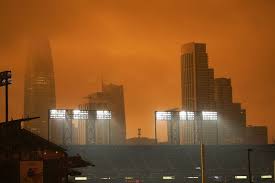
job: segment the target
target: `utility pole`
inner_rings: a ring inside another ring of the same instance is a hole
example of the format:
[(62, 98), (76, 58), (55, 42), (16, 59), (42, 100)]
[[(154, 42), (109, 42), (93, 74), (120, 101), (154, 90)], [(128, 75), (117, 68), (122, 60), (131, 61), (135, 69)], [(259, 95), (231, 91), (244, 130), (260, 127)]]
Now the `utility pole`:
[(200, 152), (201, 166), (201, 183), (206, 183), (205, 174), (205, 146), (202, 142), (200, 145)]
[(5, 109), (6, 107), (5, 116), (6, 122), (8, 122), (9, 111), (8, 108), (9, 110), (8, 101), (8, 85), (11, 84), (11, 71), (3, 71), (5, 72), (1, 72), (0, 75), (0, 87), (5, 86)]
[(249, 183), (252, 183), (251, 168), (250, 155), (250, 154), (252, 151), (252, 149), (248, 149), (248, 175)]

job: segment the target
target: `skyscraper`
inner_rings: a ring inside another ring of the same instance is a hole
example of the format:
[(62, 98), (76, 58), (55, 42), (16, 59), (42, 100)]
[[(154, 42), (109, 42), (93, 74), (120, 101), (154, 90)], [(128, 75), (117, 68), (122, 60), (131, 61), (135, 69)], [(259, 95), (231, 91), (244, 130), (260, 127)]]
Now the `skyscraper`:
[(218, 111), (224, 120), (225, 119), (229, 119), (231, 120), (233, 125), (242, 126), (246, 126), (246, 112), (244, 108), (243, 110), (240, 103), (233, 103), (232, 96), (232, 92), (231, 79), (223, 78), (216, 78), (215, 81), (215, 99), (216, 111)]
[(220, 118), (219, 123), (219, 127), (220, 143), (225, 144), (237, 144), (244, 143), (244, 137), (246, 125), (246, 112), (244, 108), (243, 110), (240, 103), (233, 103), (231, 80), (226, 78), (216, 78), (215, 81), (215, 86), (214, 93), (216, 106), (216, 110), (219, 114)]
[[(200, 115), (195, 115), (195, 120), (184, 127), (184, 143), (188, 143), (192, 142), (192, 137), (195, 137), (194, 143), (199, 143), (203, 142), (205, 138), (213, 139), (216, 131), (217, 143), (222, 144), (235, 144), (254, 143), (266, 143), (267, 131), (265, 127), (260, 127), (246, 128), (246, 110), (242, 108), (240, 103), (234, 103), (232, 99), (232, 91), (231, 80), (226, 78), (214, 78), (214, 70), (208, 67), (208, 56), (206, 50), (206, 44), (202, 43), (191, 43), (183, 44), (181, 51), (181, 75), (182, 109), (188, 111), (200, 112), (207, 111), (216, 111), (218, 115), (217, 125), (216, 123), (215, 127), (211, 121), (204, 121), (202, 124), (202, 119)], [(256, 140), (257, 138), (262, 140)]]
[(25, 72), (24, 95), (24, 115), (27, 116), (34, 117), (38, 116), (41, 119), (33, 120), (24, 124), (24, 128), (25, 128), (45, 138), (49, 137), (48, 136), (48, 110), (56, 107), (55, 84), (54, 75), (53, 62), (49, 40), (42, 38), (37, 39), (30, 41), (30, 48), (27, 60), (26, 68)]
[[(217, 125), (213, 125), (213, 122), (205, 121), (203, 122), (201, 114), (202, 111), (215, 111), (214, 90), (214, 70), (208, 67), (208, 56), (206, 50), (206, 44), (202, 43), (196, 43), (192, 42), (183, 45), (181, 49), (181, 82), (182, 104), (182, 109), (188, 111), (193, 111), (198, 115), (195, 115), (195, 119), (186, 126), (184, 131), (184, 135), (187, 139), (182, 140), (187, 143), (209, 143), (204, 140), (209, 139), (217, 136)], [(210, 143), (216, 143), (215, 137)]]
[(216, 108), (220, 110), (229, 110), (232, 106), (232, 92), (231, 79), (225, 78), (216, 78), (215, 81), (215, 87), (214, 92), (215, 90), (215, 96)]
[(268, 138), (267, 138), (268, 136), (267, 127), (263, 126), (248, 126), (246, 129), (245, 139), (245, 143), (248, 144), (267, 144), (268, 142)]
[(193, 43), (188, 43), (183, 45), (181, 51), (181, 77), (182, 99), (182, 108), (186, 110), (192, 111), (215, 110), (214, 93), (214, 73), (213, 69), (209, 68), (208, 63), (208, 56), (206, 50), (206, 44), (202, 43), (197, 43), (191, 42)]
[[(110, 136), (111, 144), (124, 144), (126, 139), (126, 129), (125, 114), (124, 97), (123, 86), (121, 85), (107, 84), (109, 85), (103, 84), (102, 85), (102, 91), (100, 92), (93, 93), (87, 97), (89, 101), (85, 104), (80, 105), (80, 109), (87, 110), (110, 110), (112, 114), (112, 117), (110, 125)], [(103, 134), (96, 134), (96, 139), (98, 139), (98, 143), (103, 142), (105, 141), (100, 139), (104, 139), (104, 138)], [(95, 131), (101, 131), (105, 129), (103, 128), (108, 128), (103, 126), (99, 126), (95, 128), (102, 128), (102, 130), (99, 129)]]

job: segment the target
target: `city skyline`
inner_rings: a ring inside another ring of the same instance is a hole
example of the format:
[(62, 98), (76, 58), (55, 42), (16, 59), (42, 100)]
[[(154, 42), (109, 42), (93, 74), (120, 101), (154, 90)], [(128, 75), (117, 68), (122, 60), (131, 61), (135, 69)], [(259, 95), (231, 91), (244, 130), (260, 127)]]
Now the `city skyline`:
[[(246, 110), (241, 108), (241, 103), (233, 103), (233, 95), (231, 83), (231, 79), (225, 78), (214, 78), (214, 68), (209, 68), (208, 63), (208, 55), (206, 47), (206, 43), (201, 43), (191, 42), (182, 44), (181, 51), (181, 106), (177, 108), (186, 111), (217, 111), (219, 116), (224, 118), (213, 126), (211, 120), (209, 124), (216, 132), (221, 131), (213, 136), (213, 132), (204, 134), (214, 137), (209, 144), (218, 142), (227, 144), (244, 143), (249, 140), (247, 136), (241, 137), (243, 132), (252, 138), (250, 142), (254, 143), (254, 133), (259, 135), (266, 130), (265, 127), (258, 124), (254, 126), (249, 125), (246, 131)], [(36, 133), (47, 139), (47, 129), (48, 110), (52, 109), (56, 109), (55, 86), (54, 74), (53, 70), (54, 66), (51, 54), (51, 49), (49, 39), (41, 38), (30, 41), (30, 54), (27, 61), (27, 65), (25, 73), (24, 92), (24, 116), (40, 116), (39, 125), (37, 120), (32, 123), (25, 126), (24, 127), (35, 133)], [(112, 128), (111, 138), (114, 144), (123, 144), (126, 139), (126, 125), (125, 114), (123, 85), (105, 84), (102, 78), (101, 83), (101, 91), (97, 87), (97, 91), (85, 97), (89, 101), (78, 106), (79, 109), (86, 110), (111, 110), (114, 115), (115, 120), (111, 120), (111, 130)], [(196, 141), (192, 138), (196, 135), (191, 135), (190, 139), (184, 139), (185, 143), (191, 144)], [(199, 133), (198, 129), (192, 132), (193, 128), (185, 128), (187, 134)], [(260, 144), (265, 142), (262, 137), (258, 136)], [(44, 98), (49, 100), (43, 102)], [(64, 109), (68, 108), (65, 104)], [(235, 139), (231, 139), (234, 135)], [(206, 124), (205, 128), (208, 128)]]
[[(209, 59), (210, 66), (214, 68), (218, 77), (231, 78), (234, 91), (234, 101), (240, 101), (247, 110), (248, 121), (254, 124), (269, 125), (270, 141), (275, 131), (274, 124), (274, 73), (272, 69), (274, 65), (274, 46), (270, 40), (274, 38), (274, 22), (269, 17), (274, 17), (273, 2), (269, 1), (265, 3), (253, 1), (245, 2), (230, 1), (223, 5), (215, 0), (211, 6), (204, 3), (197, 6), (195, 2), (177, 2), (169, 6), (163, 1), (159, 3), (146, 4), (148, 10), (140, 10), (142, 3), (126, 3), (121, 7), (96, 3), (97, 12), (87, 11), (80, 5), (79, 9), (83, 10), (79, 18), (71, 19), (64, 11), (60, 12), (62, 20), (48, 19), (44, 17), (37, 16), (40, 23), (33, 26), (32, 22), (26, 22), (27, 27), (26, 34), (31, 34), (41, 27), (45, 29), (51, 39), (55, 68), (57, 86), (57, 104), (61, 107), (68, 103), (68, 107), (73, 108), (82, 101), (81, 97), (85, 96), (88, 91), (96, 91), (98, 87), (94, 83), (103, 75), (103, 80), (125, 85), (125, 93), (127, 128), (128, 137), (136, 136), (136, 129), (141, 127), (144, 136), (153, 137), (153, 125), (149, 124), (153, 120), (152, 111), (176, 107), (180, 106), (180, 82), (179, 61), (181, 44), (192, 41), (206, 42), (208, 46)], [(13, 37), (4, 36), (8, 41), (5, 45), (1, 44), (1, 55), (0, 68), (4, 70), (11, 69), (14, 75), (11, 88), (10, 109), (11, 114), (14, 118), (23, 114), (22, 106), (16, 104), (22, 102), (22, 96), (24, 68), (25, 53), (23, 41), (26, 40), (26, 35), (18, 35)], [(66, 30), (55, 22), (64, 21)], [(189, 7), (190, 10), (183, 11), (180, 7)], [(47, 15), (47, 11), (41, 11), (42, 15)], [(70, 7), (72, 3), (68, 3), (65, 9)], [(205, 10), (213, 12), (206, 15)], [(17, 26), (16, 18), (12, 23)], [(156, 14), (152, 14), (152, 10), (156, 10)], [(50, 5), (46, 10), (52, 9)], [(128, 11), (138, 9), (136, 12)], [(22, 29), (16, 28), (15, 32)], [(250, 8), (246, 8), (247, 2)], [(218, 17), (214, 13), (220, 13)], [(152, 19), (146, 19), (151, 15)], [(0, 113), (3, 114), (3, 106)], [(87, 20), (92, 20), (89, 24)], [(146, 100), (146, 106), (143, 105)], [(90, 6), (86, 6), (88, 10)]]

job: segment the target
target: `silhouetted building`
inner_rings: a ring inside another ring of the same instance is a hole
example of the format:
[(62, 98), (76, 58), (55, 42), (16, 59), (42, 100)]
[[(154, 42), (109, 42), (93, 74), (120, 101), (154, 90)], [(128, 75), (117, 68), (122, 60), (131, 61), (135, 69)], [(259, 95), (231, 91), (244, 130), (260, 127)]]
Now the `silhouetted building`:
[(244, 136), (245, 132), (246, 122), (246, 113), (245, 109), (242, 109), (240, 103), (233, 103), (231, 80), (226, 78), (216, 78), (215, 81), (215, 95), (214, 93), (215, 98), (216, 110), (219, 114), (219, 135), (220, 139), (219, 143), (224, 144), (240, 144), (245, 142)]
[[(21, 122), (27, 120), (23, 119), (19, 119), (21, 120), (16, 120), (5, 123), (0, 123), (0, 172), (1, 182), (9, 183), (30, 181), (35, 181), (49, 183), (54, 182), (59, 183), (66, 180), (66, 173), (65, 162), (67, 155), (64, 148), (60, 147), (53, 143), (49, 142), (43, 138), (34, 134), (27, 130), (21, 128)], [(28, 173), (32, 171), (32, 174)]]
[[(192, 111), (198, 114), (203, 111), (215, 111), (214, 90), (214, 70), (208, 67), (208, 56), (206, 50), (206, 44), (202, 43), (196, 43), (192, 42), (183, 45), (181, 49), (181, 82), (182, 104), (182, 109), (186, 111)], [(184, 141), (190, 144), (192, 140), (194, 144), (195, 143), (199, 143), (203, 139), (197, 134), (202, 134), (203, 131), (203, 136), (211, 137), (212, 132), (206, 129), (213, 129), (213, 123), (205, 121), (202, 126), (200, 116), (195, 116), (194, 124), (185, 129), (185, 134), (188, 134), (189, 139), (185, 139)]]
[(206, 44), (202, 43), (189, 43), (182, 46), (181, 51), (181, 73), (182, 107), (183, 109), (189, 111), (212, 111), (215, 109), (214, 94), (214, 71), (208, 67), (208, 56), (206, 52)]
[(245, 143), (248, 144), (267, 144), (268, 142), (268, 140), (267, 135), (268, 137), (267, 127), (263, 126), (249, 126), (246, 128), (245, 139)]
[(216, 111), (220, 113), (222, 114), (220, 115), (228, 115), (223, 117), (231, 118), (232, 122), (232, 123), (236, 123), (233, 125), (245, 126), (246, 124), (246, 112), (244, 108), (243, 110), (240, 103), (233, 103), (231, 80), (226, 78), (216, 78), (215, 81), (215, 89), (214, 91)]
[(231, 109), (232, 105), (232, 92), (231, 79), (223, 78), (216, 78), (215, 81), (214, 95), (215, 99), (215, 104), (217, 109), (226, 111)]
[(24, 127), (32, 132), (37, 134), (47, 139), (48, 129), (48, 110), (56, 107), (55, 84), (54, 75), (53, 62), (49, 40), (42, 38), (31, 41), (30, 47), (30, 51), (28, 55), (26, 68), (25, 72), (24, 95), (24, 115), (32, 117), (37, 116), (41, 119), (34, 120), (25, 125)]
[[(103, 84), (102, 85), (102, 90), (101, 92), (97, 92), (92, 94), (87, 97), (88, 101), (86, 104), (80, 105), (80, 109), (85, 110), (106, 110), (111, 111), (112, 115), (112, 117), (110, 125), (110, 138), (111, 144), (124, 144), (126, 139), (126, 129), (125, 114), (124, 97), (123, 86), (121, 85), (107, 84), (109, 85)], [(103, 134), (96, 134), (96, 139), (101, 139), (102, 135)], [(95, 128), (107, 128), (109, 127), (103, 126), (99, 126)], [(101, 130), (95, 130), (98, 131), (103, 131)]]
[[(257, 140), (256, 137), (261, 131), (262, 137), (265, 134), (263, 129), (246, 129), (246, 110), (242, 108), (240, 103), (234, 103), (232, 99), (232, 91), (231, 80), (226, 78), (214, 78), (214, 70), (209, 68), (208, 63), (208, 56), (206, 50), (206, 44), (202, 43), (196, 43), (192, 42), (183, 45), (181, 49), (181, 82), (182, 104), (182, 110), (198, 112), (197, 114), (204, 111), (214, 111), (218, 113), (217, 129), (218, 137), (217, 143), (222, 144), (243, 144), (247, 142), (247, 134), (250, 134), (251, 144), (254, 144), (251, 139), (255, 139), (255, 144), (259, 144), (259, 142), (266, 142), (263, 140)], [(213, 123), (204, 122), (202, 126), (200, 116), (195, 115), (194, 125), (190, 124), (184, 127), (185, 138), (184, 142), (190, 143), (193, 135), (194, 142), (198, 142), (201, 140), (196, 140), (199, 132), (207, 136), (211, 136), (211, 131), (213, 131)], [(252, 138), (253, 134), (256, 135), (255, 138)], [(212, 130), (209, 130), (212, 125)], [(264, 137), (259, 138), (264, 140)]]
[(25, 119), (21, 119), (9, 121), (8, 123), (0, 123), (0, 172), (1, 182), (5, 183), (30, 182), (59, 183), (67, 182), (67, 176), (81, 173), (72, 169), (89, 166), (91, 164), (83, 160), (80, 156), (68, 157), (65, 149), (25, 129), (21, 128), (21, 122), (29, 123), (32, 118), (27, 118)]

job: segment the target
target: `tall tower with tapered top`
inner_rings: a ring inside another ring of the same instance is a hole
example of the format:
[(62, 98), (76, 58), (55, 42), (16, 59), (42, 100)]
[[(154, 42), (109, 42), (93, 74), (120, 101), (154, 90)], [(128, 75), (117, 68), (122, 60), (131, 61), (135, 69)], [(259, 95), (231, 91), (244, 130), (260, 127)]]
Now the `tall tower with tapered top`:
[(24, 95), (24, 116), (35, 117), (37, 116), (41, 118), (24, 124), (24, 128), (25, 128), (45, 138), (48, 138), (48, 110), (56, 107), (55, 82), (54, 75), (53, 60), (51, 52), (50, 44), (49, 40), (44, 37), (40, 37), (30, 41), (30, 45), (29, 50), (25, 72)]

